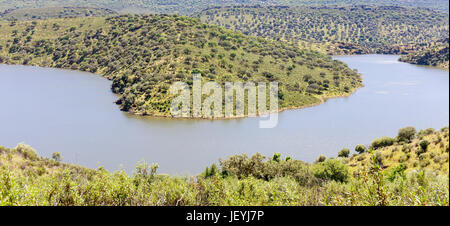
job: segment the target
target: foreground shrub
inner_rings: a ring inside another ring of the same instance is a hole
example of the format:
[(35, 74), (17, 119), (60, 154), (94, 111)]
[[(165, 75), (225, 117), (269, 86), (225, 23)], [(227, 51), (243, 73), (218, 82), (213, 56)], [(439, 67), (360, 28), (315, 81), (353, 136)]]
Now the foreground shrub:
[(317, 182), (316, 178), (310, 173), (309, 165), (302, 161), (298, 160), (294, 160), (289, 157), (282, 159), (280, 154), (276, 153), (272, 159), (265, 161), (266, 157), (258, 153), (249, 158), (246, 154), (232, 156), (225, 160), (220, 160), (221, 172), (220, 174), (224, 177), (233, 176), (241, 179), (249, 177), (253, 177), (257, 179), (262, 179), (268, 181), (281, 177), (289, 177), (294, 179), (301, 184), (313, 184)]
[(338, 160), (334, 159), (329, 159), (324, 162), (318, 163), (314, 165), (313, 166), (313, 172), (314, 176), (323, 180), (333, 180), (339, 182), (345, 182), (349, 179), (349, 174), (348, 167), (344, 164)]

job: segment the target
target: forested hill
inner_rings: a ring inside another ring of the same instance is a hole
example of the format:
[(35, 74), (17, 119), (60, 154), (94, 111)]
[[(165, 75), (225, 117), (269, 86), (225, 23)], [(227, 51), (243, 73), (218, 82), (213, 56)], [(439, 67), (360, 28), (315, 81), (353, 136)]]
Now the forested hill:
[(400, 61), (406, 62), (419, 65), (432, 66), (449, 69), (449, 39), (447, 39), (442, 42), (434, 45), (428, 46), (423, 49), (409, 54), (401, 57)]
[(0, 21), (0, 63), (34, 65), (86, 71), (99, 74), (113, 80), (112, 90), (120, 95), (119, 103), (122, 110), (147, 115), (169, 116), (172, 97), (168, 93), (168, 89), (174, 81), (184, 81), (192, 85), (192, 73), (201, 73), (204, 80), (215, 81), (220, 83), (237, 81), (264, 82), (279, 81), (279, 96), (280, 108), (294, 108), (320, 103), (322, 98), (347, 95), (362, 85), (360, 75), (342, 63), (315, 51), (301, 49), (288, 44), (245, 35), (213, 25), (202, 24), (198, 19), (172, 15), (122, 15), (105, 18), (101, 17), (71, 18), (27, 21)]
[(281, 5), (294, 6), (317, 5), (338, 5), (342, 6), (357, 5), (388, 5), (414, 7), (423, 7), (436, 9), (448, 12), (448, 0), (358, 0), (126, 0), (128, 1), (120, 0), (43, 0), (38, 1), (32, 0), (0, 0), (0, 11), (4, 11), (9, 9), (26, 8), (64, 7), (84, 7), (107, 8), (123, 13), (163, 13), (185, 15), (191, 15), (212, 6), (266, 5), (267, 6)]
[(48, 8), (33, 8), (29, 9), (25, 8), (21, 9), (13, 9), (7, 10), (0, 14), (0, 18), (6, 20), (30, 20), (37, 19), (60, 18), (80, 17), (99, 16), (105, 16), (117, 14), (117, 12), (109, 9), (101, 8), (79, 7), (50, 7)]
[(335, 6), (305, 7), (295, 7), (277, 6), (273, 7), (253, 6), (246, 7), (215, 7), (201, 12), (198, 16), (204, 22), (222, 26), (243, 32), (244, 34), (253, 35), (279, 40), (283, 40), (301, 44), (313, 42), (324, 46), (327, 52), (333, 54), (349, 54), (378, 53), (399, 54), (409, 52), (415, 49), (417, 45), (425, 43), (430, 44), (449, 37), (449, 14), (422, 8), (407, 8), (391, 6), (359, 6), (339, 7)]

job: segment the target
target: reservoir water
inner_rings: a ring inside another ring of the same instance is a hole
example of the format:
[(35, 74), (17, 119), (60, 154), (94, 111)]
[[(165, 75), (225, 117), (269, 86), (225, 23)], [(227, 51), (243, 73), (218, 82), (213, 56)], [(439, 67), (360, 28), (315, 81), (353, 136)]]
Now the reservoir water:
[(382, 136), (395, 136), (399, 128), (411, 126), (421, 129), (432, 127), (438, 129), (449, 125), (449, 71), (412, 65), (396, 61), (399, 57), (388, 55), (364, 55), (336, 57), (363, 74), (364, 86), (349, 97), (332, 99), (319, 106), (295, 110), (291, 110), (280, 113), (278, 126), (272, 129), (258, 129), (259, 118), (252, 118), (232, 120), (179, 120), (134, 116), (120, 111), (114, 102), (117, 98), (110, 90), (111, 82), (97, 75), (73, 71), (24, 66), (0, 65), (0, 145), (12, 148), (21, 142), (31, 145), (42, 156), (50, 157), (52, 152), (61, 152), (64, 161), (94, 168), (102, 166), (112, 171), (122, 169), (131, 172), (138, 161), (144, 160), (150, 163), (160, 163), (159, 172), (182, 175), (199, 173), (206, 167), (219, 159), (235, 154), (246, 153), (250, 155), (259, 152), (270, 157), (276, 152), (298, 159), (311, 162), (321, 154), (331, 157), (336, 156), (339, 150), (346, 147), (352, 150), (356, 144), (369, 144), (375, 138)]

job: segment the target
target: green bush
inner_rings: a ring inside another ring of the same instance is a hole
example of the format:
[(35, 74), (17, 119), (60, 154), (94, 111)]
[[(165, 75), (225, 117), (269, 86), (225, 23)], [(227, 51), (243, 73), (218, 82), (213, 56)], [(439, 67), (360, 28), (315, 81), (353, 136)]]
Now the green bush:
[(343, 150), (342, 148), (340, 152), (339, 150), (338, 157), (345, 157), (345, 158), (349, 156), (350, 152), (351, 151), (347, 148), (343, 148)]
[(315, 161), (316, 163), (323, 162), (326, 160), (326, 156), (324, 155), (320, 155)]
[(355, 146), (355, 151), (360, 154), (365, 152), (367, 150), (365, 146), (361, 144), (359, 144)]
[(36, 152), (31, 146), (21, 143), (15, 147), (15, 150), (20, 153), (24, 156), (24, 158), (31, 160), (37, 160), (38, 158), (38, 156)]
[(339, 182), (345, 182), (349, 179), (349, 174), (348, 167), (340, 161), (335, 159), (329, 159), (324, 162), (318, 163), (313, 165), (313, 169), (312, 169), (314, 176), (323, 180), (333, 180)]
[(406, 127), (401, 129), (400, 129), (397, 136), (397, 140), (400, 141), (406, 142), (410, 142), (415, 138), (416, 134), (416, 129), (413, 127)]
[(206, 178), (216, 176), (219, 172), (218, 168), (216, 164), (212, 164), (211, 167), (206, 167), (205, 171), (201, 174), (202, 176)]
[(52, 154), (52, 159), (54, 159), (54, 160), (59, 162), (62, 161), (62, 156), (60, 152), (55, 152), (53, 153)]
[(425, 136), (427, 136), (432, 134), (436, 131), (435, 130), (434, 128), (428, 128), (424, 130), (420, 130), (417, 134), (417, 137), (422, 138)]
[(420, 155), (426, 152), (428, 147), (430, 143), (426, 140), (422, 140), (419, 144), (420, 148), (417, 153), (419, 155)]
[(376, 139), (372, 141), (371, 147), (374, 151), (375, 150), (379, 148), (390, 146), (394, 144), (395, 143), (395, 139), (394, 138), (386, 137), (382, 137), (377, 139)]

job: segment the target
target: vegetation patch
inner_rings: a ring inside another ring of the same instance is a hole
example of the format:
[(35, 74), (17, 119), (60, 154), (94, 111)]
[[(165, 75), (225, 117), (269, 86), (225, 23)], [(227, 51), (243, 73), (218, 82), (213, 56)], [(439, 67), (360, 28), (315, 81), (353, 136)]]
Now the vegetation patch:
[(387, 54), (405, 54), (420, 49), (420, 45), (435, 43), (448, 37), (449, 28), (448, 13), (421, 8), (408, 8), (396, 6), (301, 6), (297, 7), (279, 6), (269, 6), (213, 7), (203, 11), (197, 15), (202, 21), (243, 32), (245, 34), (259, 36), (276, 40), (287, 41), (303, 47), (315, 48), (333, 55), (378, 53)]
[(0, 14), (0, 18), (6, 20), (33, 20), (38, 19), (61, 18), (86, 17), (95, 16), (105, 16), (117, 14), (118, 13), (110, 9), (100, 8), (78, 7), (51, 7), (49, 8), (35, 8), (29, 9), (25, 8), (21, 9), (13, 9), (7, 10)]
[[(97, 169), (89, 169), (79, 166), (62, 163), (61, 153), (53, 153), (52, 159), (39, 157), (34, 149), (27, 145), (21, 144), (11, 150), (0, 146), (0, 205), (61, 205), (65, 206), (80, 205), (98, 206), (149, 205), (167, 206), (182, 205), (202, 205), (206, 206), (229, 205), (358, 205), (438, 205), (449, 206), (449, 156), (448, 147), (449, 143), (448, 128), (444, 128), (440, 131), (426, 130), (414, 134), (414, 139), (407, 142), (397, 139), (393, 145), (380, 148), (375, 151), (369, 150), (348, 157), (328, 158), (321, 156), (317, 162), (312, 164), (275, 154), (270, 159), (258, 153), (250, 157), (244, 154), (231, 156), (219, 162), (219, 166), (213, 164), (207, 167), (200, 175), (189, 177), (180, 177), (157, 174), (158, 164), (150, 165), (140, 162), (132, 174), (128, 174), (123, 171), (110, 172), (101, 167)], [(429, 141), (425, 151), (417, 154), (417, 150), (423, 150), (422, 141)]]
[(361, 77), (357, 72), (352, 70), (345, 64), (330, 57), (315, 51), (298, 48), (289, 44), (248, 36), (216, 26), (201, 23), (198, 19), (179, 16), (157, 15), (122, 15), (110, 17), (70, 18), (27, 21), (0, 21), (0, 63), (31, 65), (86, 71), (99, 74), (112, 80), (112, 92), (119, 94), (118, 104), (122, 110), (143, 115), (170, 116), (171, 102), (174, 96), (169, 94), (169, 86), (180, 80), (192, 86), (192, 74), (201, 74), (204, 81), (213, 81), (222, 85), (226, 82), (270, 82), (277, 81), (279, 85), (278, 97), (280, 110), (308, 106), (321, 103), (324, 98), (348, 95), (361, 86)]

